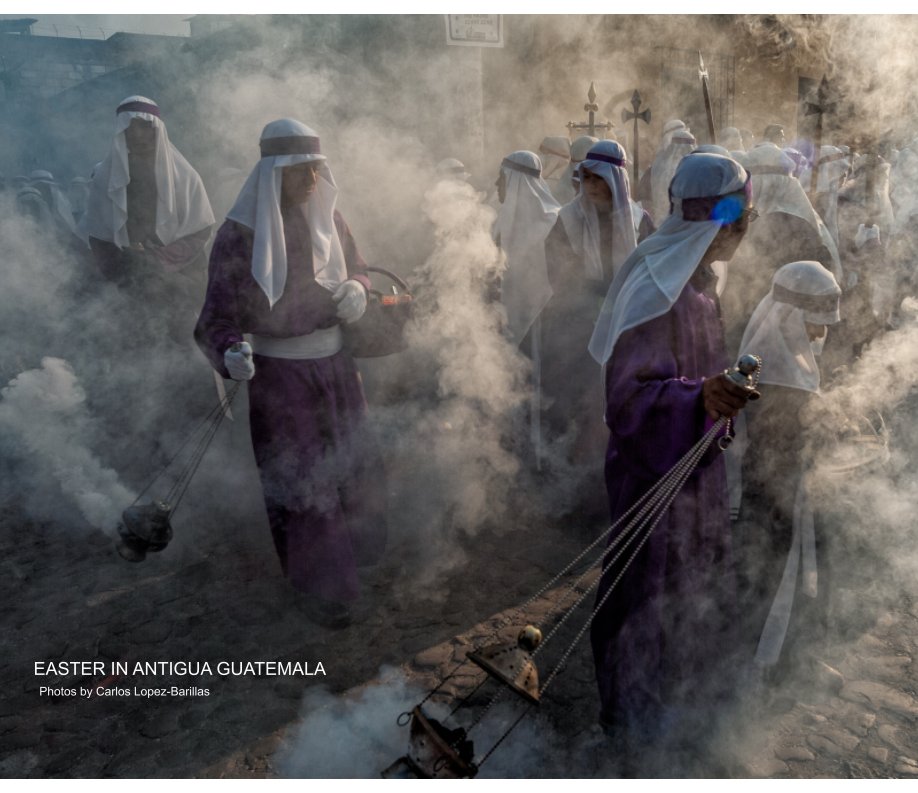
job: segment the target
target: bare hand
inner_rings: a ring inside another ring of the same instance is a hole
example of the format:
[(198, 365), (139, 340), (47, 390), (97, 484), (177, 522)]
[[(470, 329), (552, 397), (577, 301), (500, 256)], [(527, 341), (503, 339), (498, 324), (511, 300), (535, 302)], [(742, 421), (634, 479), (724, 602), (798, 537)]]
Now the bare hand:
[(709, 416), (715, 420), (723, 416), (729, 418), (735, 417), (740, 410), (745, 407), (750, 392), (727, 379), (724, 375), (720, 374), (714, 377), (706, 378), (703, 383), (702, 394), (704, 407)]

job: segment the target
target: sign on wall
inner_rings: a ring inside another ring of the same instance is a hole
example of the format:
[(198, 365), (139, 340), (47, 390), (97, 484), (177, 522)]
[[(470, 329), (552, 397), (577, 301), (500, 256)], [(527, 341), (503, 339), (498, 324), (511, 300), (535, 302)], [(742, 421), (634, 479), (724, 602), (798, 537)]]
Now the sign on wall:
[(446, 16), (447, 36), (447, 44), (451, 45), (485, 47), (503, 47), (503, 34), (502, 15), (496, 14), (450, 14)]

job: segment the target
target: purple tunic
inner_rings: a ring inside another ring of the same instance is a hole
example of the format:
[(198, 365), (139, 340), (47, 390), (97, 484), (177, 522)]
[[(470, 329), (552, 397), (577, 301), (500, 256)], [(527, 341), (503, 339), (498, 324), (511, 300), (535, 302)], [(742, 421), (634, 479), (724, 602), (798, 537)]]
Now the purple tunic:
[[(594, 620), (591, 636), (604, 723), (647, 737), (660, 734), (686, 713), (686, 707), (702, 707), (720, 678), (715, 661), (734, 646), (732, 608), (734, 587), (724, 462), (715, 445), (685, 485)], [(622, 334), (606, 372), (607, 424), (611, 432), (605, 463), (605, 476), (613, 522), (624, 513), (699, 440), (712, 423), (703, 409), (701, 393), (704, 377), (720, 373), (726, 367), (722, 327), (716, 302), (690, 282), (668, 313)], [(638, 542), (637, 538), (615, 565), (605, 568), (597, 598), (603, 596)]]
[[(379, 453), (369, 433), (363, 428), (366, 404), (357, 367), (347, 351), (321, 359), (293, 360), (254, 355), (256, 375), (249, 383), (250, 429), (272, 533), (284, 573), (297, 590), (336, 601), (354, 600), (358, 594), (357, 564), (376, 562), (385, 545), (385, 486)], [(301, 214), (284, 215), (288, 270), (284, 293), (271, 310), (266, 296), (251, 275), (253, 230), (229, 220), (218, 231), (211, 255), (207, 295), (195, 331), (196, 340), (216, 370), (225, 378), (224, 351), (247, 333), (281, 338), (299, 336), (339, 323), (330, 291), (315, 282), (309, 228)], [(343, 219), (336, 211), (335, 221), (350, 276), (369, 286), (365, 264)]]

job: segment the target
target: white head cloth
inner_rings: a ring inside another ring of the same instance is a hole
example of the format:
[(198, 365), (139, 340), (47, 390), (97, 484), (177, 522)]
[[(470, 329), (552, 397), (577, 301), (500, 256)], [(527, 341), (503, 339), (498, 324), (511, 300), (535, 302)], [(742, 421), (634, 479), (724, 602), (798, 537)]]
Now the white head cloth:
[(262, 156), (249, 176), (227, 218), (252, 229), (254, 233), (252, 264), (252, 274), (273, 307), (283, 294), (287, 275), (286, 243), (281, 208), (282, 168), (309, 162), (318, 163), (316, 188), (306, 204), (305, 213), (311, 235), (314, 273), (317, 283), (332, 291), (347, 278), (346, 264), (334, 217), (338, 189), (319, 149), (318, 133), (298, 121), (286, 118), (269, 123), (260, 136)]
[(561, 205), (565, 205), (576, 197), (577, 191), (573, 185), (573, 178), (580, 164), (594, 144), (599, 142), (599, 139), (591, 136), (581, 136), (570, 143), (570, 162), (562, 173), (552, 192)]
[(18, 190), (15, 198), (20, 213), (32, 218), (43, 231), (49, 231), (53, 228), (54, 220), (49, 207), (41, 193), (38, 189), (29, 185), (25, 185)]
[(463, 163), (459, 160), (455, 158), (446, 158), (437, 163), (436, 168), (437, 174), (440, 179), (454, 179), (467, 182), (471, 175), (466, 169)]
[[(873, 171), (871, 175), (873, 191), (872, 199), (876, 221), (879, 225), (884, 236), (893, 227), (894, 217), (894, 211), (890, 198), (890, 175), (892, 168), (890, 163), (882, 160), (872, 165)], [(839, 197), (850, 196), (856, 200), (867, 195), (867, 168), (871, 167), (870, 159), (866, 154), (854, 159), (853, 172), (851, 176), (839, 190)]]
[(551, 179), (557, 179), (570, 162), (570, 152), (571, 144), (569, 138), (562, 136), (546, 136), (542, 141), (539, 147), (539, 155), (542, 162), (542, 178), (546, 180)]
[(615, 277), (608, 291), (589, 345), (589, 350), (594, 359), (604, 366), (611, 357), (616, 343), (622, 333), (666, 313), (678, 299), (721, 227), (718, 220), (688, 221), (681, 216), (683, 199), (723, 196), (743, 190), (747, 179), (746, 171), (733, 159), (714, 154), (697, 154), (682, 159), (672, 181), (673, 211), (656, 232), (637, 246)]
[(688, 129), (683, 121), (676, 119), (671, 119), (664, 124), (662, 132), (660, 148), (659, 151), (662, 152), (668, 147), (675, 132)]
[(832, 261), (826, 263), (839, 281), (842, 277), (842, 269), (836, 244), (826, 225), (812, 206), (801, 184), (792, 174), (797, 164), (774, 143), (764, 143), (758, 145), (746, 154), (744, 165), (751, 177), (756, 208), (760, 215), (780, 212), (795, 216), (805, 221), (817, 231), (821, 241), (828, 250)]
[(156, 130), (155, 177), (157, 190), (156, 235), (164, 245), (213, 225), (215, 219), (200, 176), (170, 142), (165, 127), (158, 114), (158, 106), (149, 98), (131, 95), (122, 101), (116, 114), (115, 130), (109, 154), (94, 170), (87, 210), (80, 223), (81, 230), (90, 236), (113, 243), (122, 248), (130, 245), (127, 228), (127, 186), (130, 180), (128, 152), (125, 133), (134, 117), (151, 122)]
[(541, 177), (541, 161), (537, 155), (528, 151), (517, 151), (508, 155), (501, 164), (501, 170), (506, 180), (506, 196), (498, 211), (494, 232), (507, 259), (507, 268), (504, 275), (501, 292), (508, 319), (508, 325), (515, 342), (519, 344), (552, 295), (547, 273), (544, 245), (545, 239), (555, 224), (560, 207)]
[(838, 193), (843, 180), (850, 166), (850, 162), (840, 148), (828, 145), (821, 146), (817, 173), (817, 193), (827, 193), (828, 197), (824, 211), (823, 219), (834, 240), (838, 244)]
[(802, 261), (784, 265), (774, 274), (771, 292), (762, 299), (747, 325), (740, 347), (740, 354), (752, 353), (761, 356), (763, 363), (759, 383), (790, 387), (818, 393), (820, 381), (818, 364), (812, 351), (805, 322), (820, 325), (836, 324), (839, 320), (839, 301), (841, 290), (833, 274), (816, 261)]
[(720, 131), (718, 138), (724, 147), (731, 151), (744, 151), (745, 148), (743, 144), (742, 137), (738, 129), (734, 127), (726, 127)]
[(671, 181), (681, 160), (695, 149), (696, 139), (686, 129), (678, 129), (673, 133), (669, 145), (653, 163), (651, 174), (651, 182), (654, 220), (658, 225), (668, 216), (670, 203), (668, 191)]
[(63, 191), (51, 173), (45, 170), (37, 170), (30, 173), (29, 178), (32, 184), (40, 183), (46, 185), (50, 192), (51, 201), (49, 208), (57, 223), (61, 224), (74, 234), (78, 234), (73, 214), (73, 209), (69, 199)]
[[(612, 232), (612, 265), (614, 274), (634, 249), (636, 243), (635, 226), (632, 214), (626, 155), (621, 145), (615, 141), (605, 140), (594, 145), (578, 168), (581, 178), (584, 171), (588, 171), (602, 178), (610, 188), (612, 199), (611, 221), (613, 225)], [(599, 211), (581, 190), (576, 198), (561, 209), (560, 216), (568, 238), (574, 250), (582, 259), (587, 279), (603, 281), (603, 270)]]

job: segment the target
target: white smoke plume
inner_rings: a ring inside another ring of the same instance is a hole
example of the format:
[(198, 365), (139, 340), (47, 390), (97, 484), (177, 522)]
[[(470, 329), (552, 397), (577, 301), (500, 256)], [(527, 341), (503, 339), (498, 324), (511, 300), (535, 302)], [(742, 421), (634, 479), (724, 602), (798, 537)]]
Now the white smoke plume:
[(381, 771), (408, 751), (408, 729), (395, 724), (398, 715), (423, 698), (423, 692), (409, 681), (400, 670), (383, 666), (374, 684), (366, 686), (355, 695), (340, 698), (323, 688), (311, 689), (304, 698), (301, 707), (302, 719), (276, 757), (279, 775), (287, 777), (336, 778), (378, 778)]
[(69, 364), (62, 359), (47, 357), (41, 361), (41, 368), (23, 372), (0, 391), (0, 444), (21, 466), (30, 471), (35, 486), (24, 495), (32, 515), (52, 519), (60, 519), (75, 507), (90, 526), (112, 533), (124, 508), (131, 503), (133, 496), (121, 483), (115, 471), (102, 465), (86, 446), (92, 428), (92, 420), (86, 406), (86, 396)]

